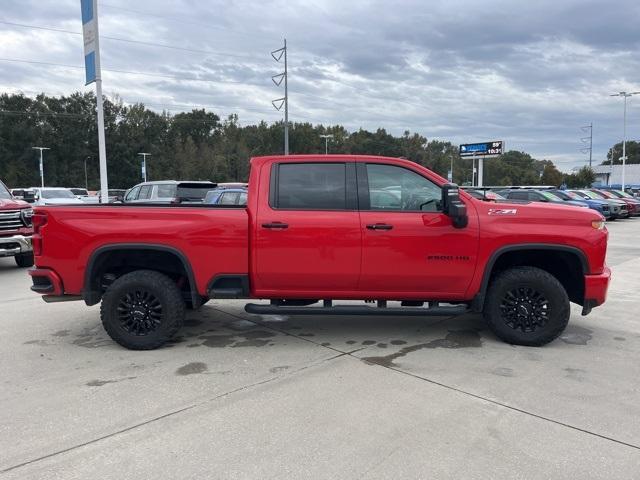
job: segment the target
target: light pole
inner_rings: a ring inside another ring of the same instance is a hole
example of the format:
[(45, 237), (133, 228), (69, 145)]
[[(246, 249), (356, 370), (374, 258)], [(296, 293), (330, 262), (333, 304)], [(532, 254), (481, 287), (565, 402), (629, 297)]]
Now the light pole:
[[(639, 91), (633, 92), (627, 92), (623, 91), (616, 94), (613, 94), (609, 96), (624, 97), (623, 130), (623, 141), (622, 164), (622, 183), (621, 188), (623, 192), (625, 189), (625, 184), (626, 154), (626, 118), (627, 98), (640, 93)], [(612, 159), (612, 165), (613, 163), (613, 157)]]
[(88, 192), (88, 185), (87, 166), (87, 160), (91, 158), (92, 157), (88, 156), (84, 159), (84, 163), (85, 181), (85, 188)]
[(32, 149), (41, 151), (40, 152), (39, 165), (40, 174), (41, 178), (41, 187), (44, 188), (44, 182), (43, 161), (43, 150), (50, 150), (50, 148), (46, 147), (32, 147)]
[(325, 155), (329, 154), (328, 153), (328, 140), (334, 138), (334, 135), (332, 134), (322, 134), (324, 135), (319, 135), (319, 137), (324, 139), (325, 141)]
[(143, 157), (142, 164), (142, 169), (143, 181), (146, 182), (147, 180), (146, 158), (146, 157), (152, 155), (149, 153), (142, 152), (143, 153), (137, 153)]

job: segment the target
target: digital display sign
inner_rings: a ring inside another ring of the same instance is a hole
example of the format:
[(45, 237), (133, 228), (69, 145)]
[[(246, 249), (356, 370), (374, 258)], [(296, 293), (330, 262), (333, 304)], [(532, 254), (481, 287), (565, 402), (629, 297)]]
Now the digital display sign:
[(492, 141), (490, 142), (468, 144), (462, 144), (459, 148), (459, 154), (463, 157), (481, 157), (501, 155), (503, 152), (503, 141)]

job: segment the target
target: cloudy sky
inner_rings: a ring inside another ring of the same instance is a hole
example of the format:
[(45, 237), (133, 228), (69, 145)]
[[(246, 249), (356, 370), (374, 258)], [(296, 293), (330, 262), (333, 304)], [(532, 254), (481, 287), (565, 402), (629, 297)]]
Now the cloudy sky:
[[(274, 110), (270, 102), (284, 93), (270, 81), (282, 68), (268, 53), (280, 47), (285, 36), (289, 47), (290, 120), (329, 124), (339, 123), (350, 129), (382, 127), (397, 135), (409, 129), (432, 139), (443, 139), (458, 143), (503, 139), (509, 149), (525, 150), (538, 158), (553, 159), (563, 171), (585, 164), (589, 157), (581, 152), (581, 127), (594, 122), (594, 161), (603, 160), (609, 147), (622, 138), (622, 99), (608, 96), (615, 92), (640, 90), (640, 3), (636, 0), (599, 1), (577, 0), (538, 0), (534, 2), (455, 0), (437, 1), (269, 1), (99, 0), (99, 10), (104, 91), (109, 96), (119, 95), (126, 103), (143, 102), (153, 109), (177, 112), (203, 106), (223, 116), (238, 112), (242, 124), (279, 120), (282, 114)], [(0, 0), (0, 91), (59, 95), (94, 88), (84, 86), (83, 59), (79, 0)], [(640, 139), (640, 95), (628, 101), (628, 138)]]

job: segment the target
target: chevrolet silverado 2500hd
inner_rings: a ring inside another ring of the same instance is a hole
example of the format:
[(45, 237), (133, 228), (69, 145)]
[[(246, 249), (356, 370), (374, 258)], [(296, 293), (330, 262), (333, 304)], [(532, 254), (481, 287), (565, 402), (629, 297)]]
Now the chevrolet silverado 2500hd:
[[(31, 270), (33, 289), (47, 301), (82, 300), (89, 306), (101, 302), (101, 319), (106, 330), (117, 343), (132, 349), (154, 349), (169, 340), (182, 326), (186, 308), (197, 308), (209, 299), (245, 298), (268, 299), (270, 304), (247, 303), (245, 311), (256, 314), (387, 315), (452, 315), (480, 311), (497, 337), (514, 344), (543, 345), (560, 335), (570, 318), (570, 301), (583, 306), (583, 315), (604, 302), (611, 273), (605, 262), (608, 233), (602, 216), (593, 210), (569, 206), (507, 201), (485, 202), (474, 198), (425, 168), (408, 160), (370, 156), (290, 156), (252, 158), (247, 205), (87, 205), (37, 207), (35, 211), (33, 245), (37, 267)], [(340, 300), (363, 300), (362, 304), (340, 304)], [(399, 306), (389, 306), (388, 301), (400, 301)]]

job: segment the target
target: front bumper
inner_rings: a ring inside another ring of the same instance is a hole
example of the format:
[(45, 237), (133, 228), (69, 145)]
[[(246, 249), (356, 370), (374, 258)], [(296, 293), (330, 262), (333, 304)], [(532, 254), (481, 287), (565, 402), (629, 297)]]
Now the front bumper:
[(611, 277), (611, 271), (609, 267), (605, 267), (601, 274), (591, 275), (585, 275), (585, 297), (584, 299), (582, 315), (586, 315), (590, 313), (592, 309), (603, 304), (606, 301), (607, 293)]
[(0, 257), (7, 257), (32, 252), (31, 236), (17, 235), (6, 237), (0, 237)]

